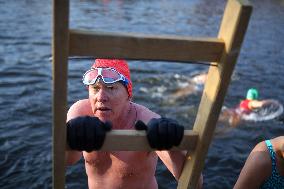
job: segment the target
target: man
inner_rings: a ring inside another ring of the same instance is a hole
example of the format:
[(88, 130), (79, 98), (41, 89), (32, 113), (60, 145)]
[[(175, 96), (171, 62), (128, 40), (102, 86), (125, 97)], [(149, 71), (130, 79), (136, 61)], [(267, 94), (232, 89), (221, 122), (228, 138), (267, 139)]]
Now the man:
[[(70, 108), (67, 115), (67, 141), (71, 149), (66, 151), (66, 161), (67, 165), (71, 165), (77, 162), (83, 154), (85, 161), (85, 166), (88, 179), (88, 184), (90, 189), (102, 188), (107, 189), (125, 188), (134, 189), (158, 189), (157, 182), (155, 178), (155, 173), (158, 155), (177, 180), (180, 176), (185, 157), (185, 152), (179, 151), (159, 151), (162, 149), (169, 149), (174, 145), (179, 145), (182, 139), (184, 128), (175, 121), (167, 118), (162, 118), (157, 114), (151, 111), (145, 107), (132, 102), (132, 83), (130, 77), (130, 72), (126, 61), (120, 60), (96, 59), (94, 64), (90, 70), (86, 72), (83, 78), (83, 83), (88, 87), (89, 93), (89, 99), (83, 99), (73, 104)], [(111, 129), (140, 129), (147, 130), (147, 136), (150, 146), (159, 150), (151, 152), (121, 151), (113, 151), (105, 152), (97, 151), (102, 145), (107, 131)]]

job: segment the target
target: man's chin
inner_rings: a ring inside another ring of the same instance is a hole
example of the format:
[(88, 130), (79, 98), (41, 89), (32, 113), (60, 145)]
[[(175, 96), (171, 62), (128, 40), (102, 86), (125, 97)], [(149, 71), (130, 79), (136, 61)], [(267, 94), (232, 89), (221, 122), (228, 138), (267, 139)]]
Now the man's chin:
[(104, 121), (109, 121), (110, 119), (110, 111), (100, 111), (96, 112), (95, 116), (99, 118), (101, 121), (106, 122)]

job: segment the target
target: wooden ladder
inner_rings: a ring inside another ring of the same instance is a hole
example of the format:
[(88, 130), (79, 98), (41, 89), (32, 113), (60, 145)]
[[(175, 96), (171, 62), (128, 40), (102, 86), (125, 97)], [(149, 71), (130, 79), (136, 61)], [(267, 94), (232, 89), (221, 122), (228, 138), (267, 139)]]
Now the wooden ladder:
[[(219, 115), (230, 80), (235, 65), (238, 57), (252, 11), (252, 7), (247, 0), (228, 0), (224, 13), (218, 36), (215, 38), (202, 38), (158, 35), (146, 35), (123, 33), (104, 33), (69, 29), (69, 0), (53, 0), (53, 37), (52, 41), (53, 91), (53, 150), (53, 189), (61, 189), (65, 188), (65, 159), (66, 137), (67, 93), (68, 67), (68, 56), (90, 56), (102, 58), (117, 58), (143, 60), (151, 60), (183, 62), (201, 61), (208, 62), (209, 68), (207, 79), (204, 88), (195, 122), (192, 130), (186, 130), (182, 144), (173, 150), (188, 150), (187, 158), (180, 178), (178, 182), (178, 189), (195, 188), (204, 165), (209, 146), (211, 142)], [(101, 150), (151, 150), (148, 144), (145, 136), (145, 132), (141, 131), (127, 130), (112, 130), (107, 136), (104, 144)]]

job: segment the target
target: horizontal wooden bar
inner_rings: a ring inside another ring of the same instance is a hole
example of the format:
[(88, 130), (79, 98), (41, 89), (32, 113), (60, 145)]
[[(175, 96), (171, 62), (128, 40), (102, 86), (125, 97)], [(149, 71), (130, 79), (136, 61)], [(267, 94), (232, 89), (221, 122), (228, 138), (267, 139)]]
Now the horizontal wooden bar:
[(119, 58), (137, 60), (157, 60), (164, 61), (191, 62), (217, 62), (220, 60), (224, 47), (225, 49), (223, 40), (215, 38), (201, 38), (185, 37), (165, 35), (148, 35), (124, 33), (95, 32), (74, 30), (69, 30), (69, 56), (90, 56), (102, 58)]
[[(155, 149), (152, 149), (149, 145), (146, 136), (146, 132), (144, 131), (130, 130), (110, 130), (112, 131), (108, 132), (106, 138), (102, 147), (99, 151), (152, 151)], [(182, 140), (180, 145), (171, 149), (173, 151), (184, 150), (193, 151), (195, 148), (197, 144), (198, 136), (197, 132), (195, 132), (191, 130), (185, 130), (184, 132), (184, 136)], [(69, 148), (67, 145), (66, 149), (68, 150)]]

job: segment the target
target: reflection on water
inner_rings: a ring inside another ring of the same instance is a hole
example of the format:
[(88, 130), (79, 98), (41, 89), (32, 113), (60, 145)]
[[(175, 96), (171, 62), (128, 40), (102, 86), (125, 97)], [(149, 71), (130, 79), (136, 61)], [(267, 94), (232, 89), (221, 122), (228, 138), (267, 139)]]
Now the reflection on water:
[[(0, 78), (0, 188), (51, 188), (51, 91), (52, 77), (50, 60), (51, 52), (51, 2), (30, 0), (20, 1), (8, 1), (0, 0)], [(75, 28), (82, 28), (103, 31), (112, 31), (135, 32), (153, 34), (166, 34), (198, 36), (216, 36), (218, 31), (225, 4), (225, 0), (199, 1), (195, 0), (159, 1), (134, 1), (130, 0), (106, 1), (71, 1), (71, 16), (70, 27)], [(253, 0), (254, 11), (252, 15), (248, 30), (234, 74), (237, 77), (232, 79), (224, 104), (228, 107), (232, 107), (242, 99), (246, 90), (251, 87), (257, 87), (261, 92), (261, 98), (274, 98), (283, 104), (284, 100), (283, 94), (284, 84), (281, 80), (283, 75), (284, 43), (284, 19), (284, 5), (282, 0), (267, 0), (259, 1)], [(180, 90), (186, 86), (192, 75), (207, 70), (207, 66), (180, 64), (170, 64), (162, 62), (130, 61), (130, 65), (134, 86), (134, 100), (165, 116), (176, 118), (188, 128), (192, 128), (200, 99), (201, 91), (196, 91), (189, 96), (183, 95), (173, 99), (175, 92)], [(283, 134), (283, 122), (273, 120), (266, 122), (245, 122), (236, 128), (230, 128), (220, 123), (217, 126), (214, 138), (209, 150), (204, 169), (204, 188), (232, 188), (248, 154), (255, 144), (261, 140)], [(87, 97), (87, 92), (81, 83), (81, 77), (91, 64), (89, 60), (69, 60), (69, 80), (68, 105), (79, 99)], [(87, 184), (83, 161), (68, 169), (66, 179), (68, 188), (87, 188)], [(176, 182), (160, 163), (157, 170), (157, 177), (159, 184), (159, 188), (175, 188)]]

